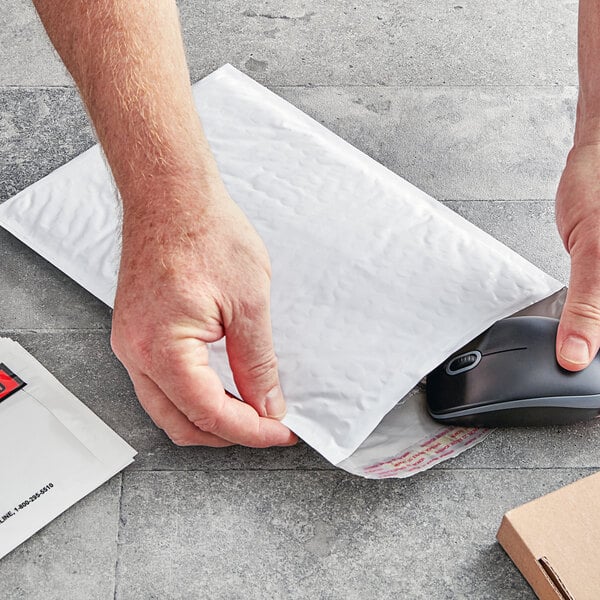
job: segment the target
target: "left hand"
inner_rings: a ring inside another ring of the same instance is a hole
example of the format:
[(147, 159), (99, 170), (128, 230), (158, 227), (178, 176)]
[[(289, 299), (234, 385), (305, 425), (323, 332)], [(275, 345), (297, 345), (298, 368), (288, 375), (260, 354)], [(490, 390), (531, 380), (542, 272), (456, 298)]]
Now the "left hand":
[(584, 369), (596, 355), (600, 346), (600, 143), (575, 145), (570, 152), (558, 188), (556, 198), (556, 218), (558, 229), (565, 247), (571, 258), (570, 284), (557, 335), (556, 352), (559, 364), (568, 370), (577, 371)]

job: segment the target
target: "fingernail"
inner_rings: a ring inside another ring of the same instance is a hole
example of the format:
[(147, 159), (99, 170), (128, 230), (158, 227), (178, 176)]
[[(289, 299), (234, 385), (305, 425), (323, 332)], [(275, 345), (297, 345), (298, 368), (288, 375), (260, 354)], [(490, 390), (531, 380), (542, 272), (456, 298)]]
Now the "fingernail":
[(578, 336), (570, 335), (563, 342), (560, 351), (560, 357), (573, 364), (586, 364), (589, 362), (590, 358), (589, 346), (585, 339)]
[(265, 410), (268, 417), (279, 419), (283, 418), (286, 412), (286, 406), (280, 386), (277, 386), (267, 393), (265, 400)]

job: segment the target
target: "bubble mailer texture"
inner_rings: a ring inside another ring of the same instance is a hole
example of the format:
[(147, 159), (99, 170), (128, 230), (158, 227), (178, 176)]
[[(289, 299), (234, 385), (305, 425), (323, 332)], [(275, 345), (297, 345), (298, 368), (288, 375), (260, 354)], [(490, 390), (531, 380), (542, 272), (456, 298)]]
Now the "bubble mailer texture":
[[(192, 87), (204, 128), (230, 193), (265, 240), (272, 260), (272, 322), (282, 384), (289, 408), (284, 423), (335, 465), (350, 455), (396, 403), (447, 356), (496, 321), (557, 291), (561, 284), (482, 231), (344, 141), (311, 118), (227, 64)], [(119, 203), (99, 148), (94, 147), (0, 206), (0, 224), (111, 306), (114, 298), (119, 252)], [(237, 394), (221, 342), (211, 352), (211, 361), (227, 388)]]

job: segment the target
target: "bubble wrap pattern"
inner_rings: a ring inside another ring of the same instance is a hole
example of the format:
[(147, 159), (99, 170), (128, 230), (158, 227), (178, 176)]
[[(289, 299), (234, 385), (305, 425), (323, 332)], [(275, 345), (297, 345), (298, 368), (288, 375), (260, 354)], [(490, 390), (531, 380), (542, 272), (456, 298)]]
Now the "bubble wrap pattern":
[[(194, 86), (194, 98), (227, 188), (264, 239), (273, 262), (272, 321), (281, 378), (289, 409), (284, 423), (335, 465), (351, 455), (399, 400), (446, 357), (496, 321), (560, 289), (561, 284), (482, 231), (338, 137), (311, 118), (227, 64)], [(114, 298), (119, 250), (119, 211), (114, 187), (98, 147), (94, 147), (0, 206), (0, 223), (110, 306)], [(210, 359), (228, 389), (237, 394), (226, 358), (224, 343), (215, 344)]]

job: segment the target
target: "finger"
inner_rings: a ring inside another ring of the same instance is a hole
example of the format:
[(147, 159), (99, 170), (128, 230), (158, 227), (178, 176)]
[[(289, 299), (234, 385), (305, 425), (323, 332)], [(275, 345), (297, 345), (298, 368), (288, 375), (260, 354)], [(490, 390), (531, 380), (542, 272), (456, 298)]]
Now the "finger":
[(587, 366), (596, 355), (600, 346), (600, 253), (592, 249), (574, 246), (571, 250), (571, 267), (570, 284), (557, 335), (556, 346), (557, 358), (560, 365), (569, 370), (574, 371), (581, 370)]
[(252, 406), (234, 399), (227, 395), (217, 375), (208, 365), (207, 346), (198, 340), (187, 339), (182, 341), (167, 360), (168, 366), (159, 378), (153, 375), (153, 379), (159, 384), (161, 389), (177, 408), (186, 415), (188, 419), (201, 430), (238, 444), (254, 447), (284, 446), (296, 444), (298, 438), (285, 426), (277, 420), (260, 416)]
[(244, 401), (254, 407), (260, 415), (280, 419), (285, 415), (286, 407), (280, 384), (275, 353), (273, 343), (268, 294), (264, 303), (247, 311), (241, 311), (235, 316), (225, 331), (228, 357), (236, 385)]
[(213, 434), (202, 431), (197, 427), (182, 413), (174, 406), (160, 389), (149, 377), (140, 373), (131, 377), (136, 393), (141, 404), (156, 425), (163, 430), (176, 445), (183, 446), (190, 446), (194, 445), (216, 447), (224, 447), (234, 445), (229, 441), (221, 438)]

